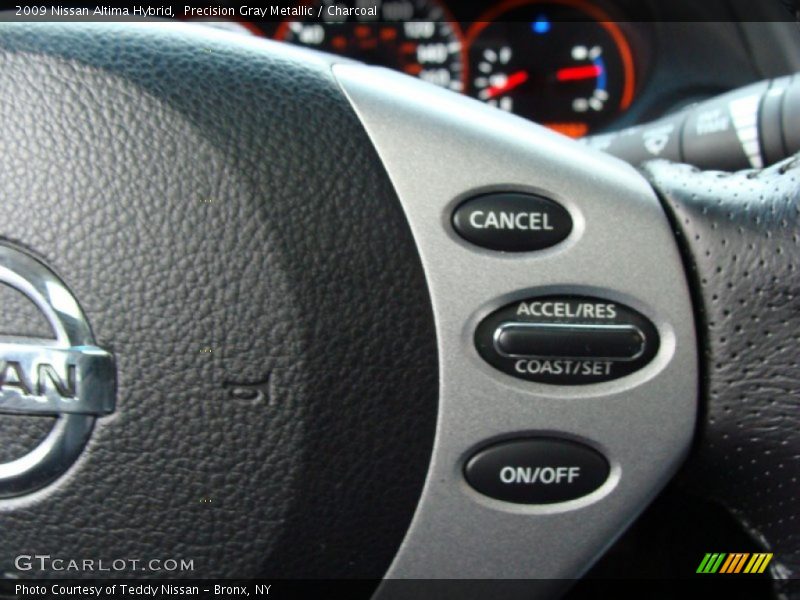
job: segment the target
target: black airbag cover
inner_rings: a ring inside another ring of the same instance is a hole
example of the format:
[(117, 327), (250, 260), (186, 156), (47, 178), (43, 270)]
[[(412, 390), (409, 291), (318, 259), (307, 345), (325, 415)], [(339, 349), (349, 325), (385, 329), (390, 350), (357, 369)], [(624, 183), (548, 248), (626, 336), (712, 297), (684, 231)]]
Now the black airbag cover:
[[(117, 355), (119, 389), (116, 414), (99, 420), (85, 454), (64, 477), (32, 499), (0, 512), (0, 570), (19, 575), (12, 562), (23, 551), (65, 558), (191, 559), (193, 572), (121, 572), (114, 575), (188, 577), (319, 576), (379, 577), (384, 573), (411, 520), (427, 467), (436, 417), (436, 353), (430, 303), (418, 255), (396, 195), (369, 140), (325, 62), (280, 45), (186, 25), (153, 26), (41, 24), (0, 28), (0, 236), (35, 252), (73, 289), (93, 328), (98, 344)], [(14, 425), (4, 424), (2, 442), (14, 435)], [(19, 436), (28, 420), (19, 418)]]

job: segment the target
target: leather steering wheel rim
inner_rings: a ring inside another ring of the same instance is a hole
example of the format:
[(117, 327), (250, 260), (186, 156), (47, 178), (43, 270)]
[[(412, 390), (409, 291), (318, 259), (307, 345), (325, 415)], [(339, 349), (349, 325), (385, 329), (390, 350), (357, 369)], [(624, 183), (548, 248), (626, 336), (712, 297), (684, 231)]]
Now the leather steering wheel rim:
[(661, 197), (674, 225), (692, 281), (700, 332), (701, 358), (701, 416), (695, 448), (681, 476), (681, 483), (728, 508), (744, 527), (775, 556), (772, 571), (779, 589), (787, 588), (800, 567), (800, 531), (793, 511), (800, 472), (799, 442), (793, 415), (799, 397), (796, 377), (799, 323), (798, 273), (800, 218), (800, 157), (796, 156), (765, 169), (729, 173), (701, 171), (690, 166), (659, 161), (644, 164), (643, 171)]

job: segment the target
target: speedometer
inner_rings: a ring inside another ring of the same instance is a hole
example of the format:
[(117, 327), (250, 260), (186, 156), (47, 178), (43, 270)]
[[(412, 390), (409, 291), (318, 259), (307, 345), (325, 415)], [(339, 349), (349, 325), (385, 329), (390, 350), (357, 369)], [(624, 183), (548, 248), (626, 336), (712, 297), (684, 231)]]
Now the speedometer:
[(445, 8), (436, 0), (318, 0), (311, 3), (313, 17), (306, 20), (289, 20), (282, 23), (275, 37), (280, 40), (345, 56), (371, 64), (392, 68), (455, 91), (464, 91), (466, 75), (466, 53), (459, 25), (450, 18)]
[(608, 16), (593, 5), (581, 0), (508, 0), (498, 5), (474, 24), (468, 33), (472, 77), (469, 92), (480, 100), (536, 121), (573, 137), (580, 137), (606, 124), (632, 103), (634, 89), (634, 67), (628, 42), (620, 29)]

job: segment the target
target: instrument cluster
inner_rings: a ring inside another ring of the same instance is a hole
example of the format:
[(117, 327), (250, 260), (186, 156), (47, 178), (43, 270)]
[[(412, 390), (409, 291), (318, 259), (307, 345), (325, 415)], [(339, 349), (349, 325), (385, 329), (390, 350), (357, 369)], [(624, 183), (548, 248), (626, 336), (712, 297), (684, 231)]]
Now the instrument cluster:
[(392, 68), (535, 121), (572, 137), (580, 137), (606, 128), (629, 108), (636, 95), (638, 66), (624, 16), (594, 0), (489, 0), (481, 5), (442, 0), (300, 0), (307, 10), (279, 23), (240, 23), (215, 21), (211, 24), (353, 58), (367, 63)]

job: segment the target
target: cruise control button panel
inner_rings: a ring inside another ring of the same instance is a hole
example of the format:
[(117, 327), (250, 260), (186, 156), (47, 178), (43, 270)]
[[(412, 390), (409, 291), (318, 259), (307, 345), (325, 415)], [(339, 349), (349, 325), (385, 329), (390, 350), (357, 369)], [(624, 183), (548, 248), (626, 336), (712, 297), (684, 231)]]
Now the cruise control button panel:
[(626, 305), (604, 299), (579, 296), (548, 296), (521, 300), (497, 310), (481, 322), (475, 333), (475, 343), (480, 356), (494, 367), (512, 376), (535, 382), (562, 385), (579, 385), (602, 382), (625, 376), (645, 366), (658, 353), (659, 339), (655, 326), (646, 318)]
[(595, 491), (607, 480), (610, 470), (609, 462), (597, 451), (581, 443), (558, 438), (543, 437), (508, 441), (495, 444), (480, 451), (467, 462), (464, 472), (467, 482), (479, 493), (502, 501), (525, 504), (552, 504), (576, 499)]
[(520, 252), (540, 250), (554, 245), (565, 239), (572, 231), (572, 220), (568, 211), (556, 202), (538, 195), (508, 192), (487, 194), (475, 197), (464, 202), (455, 211), (453, 217), (453, 226), (456, 232), (466, 240), (476, 245), (493, 250), (512, 252)]

